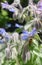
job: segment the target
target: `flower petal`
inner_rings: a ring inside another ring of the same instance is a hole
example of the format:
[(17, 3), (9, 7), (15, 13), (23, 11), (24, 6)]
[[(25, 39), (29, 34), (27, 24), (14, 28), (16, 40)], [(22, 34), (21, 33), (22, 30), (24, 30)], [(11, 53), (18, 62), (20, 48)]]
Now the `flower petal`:
[(36, 32), (36, 28), (32, 28), (34, 29), (30, 32), (30, 36), (34, 36), (35, 35), (37, 31)]
[(6, 8), (7, 8), (8, 4), (4, 3), (1, 3), (3, 9)]
[(16, 11), (12, 8), (9, 8), (10, 13), (11, 12), (15, 12)]
[(15, 27), (22, 28), (24, 26), (17, 24), (15, 24)]

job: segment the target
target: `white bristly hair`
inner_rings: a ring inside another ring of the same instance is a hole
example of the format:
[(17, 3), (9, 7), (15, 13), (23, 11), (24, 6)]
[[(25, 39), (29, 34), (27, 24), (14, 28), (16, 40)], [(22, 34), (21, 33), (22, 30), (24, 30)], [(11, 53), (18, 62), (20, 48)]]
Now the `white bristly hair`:
[(19, 39), (19, 34), (16, 32), (15, 31), (12, 35), (12, 39), (14, 40), (14, 43), (18, 43)]
[(7, 59), (10, 59), (12, 54), (11, 55), (12, 51), (11, 53), (10, 43), (8, 43), (7, 48), (5, 50), (5, 55)]
[(17, 51), (15, 47), (13, 48), (12, 49), (12, 59), (16, 59), (17, 57), (18, 52)]

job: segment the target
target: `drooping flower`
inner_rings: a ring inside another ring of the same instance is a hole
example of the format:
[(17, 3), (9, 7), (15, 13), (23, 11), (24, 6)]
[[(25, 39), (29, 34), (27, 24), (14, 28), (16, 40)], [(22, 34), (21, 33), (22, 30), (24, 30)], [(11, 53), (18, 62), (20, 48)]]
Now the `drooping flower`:
[(1, 3), (2, 8), (4, 9), (4, 8), (9, 10), (11, 12), (15, 12), (14, 8), (10, 7), (11, 6), (7, 3)]
[(34, 29), (30, 32), (26, 31), (23, 31), (21, 38), (22, 40), (26, 40), (30, 37), (32, 36), (33, 37), (36, 33), (36, 31), (37, 33), (36, 28), (32, 28)]
[(10, 4), (6, 3), (1, 3), (1, 5), (3, 9), (6, 8), (7, 10), (7, 6)]
[[(5, 30), (6, 29), (0, 28), (0, 35), (1, 35), (7, 40), (5, 41), (9, 41), (11, 37), (10, 36)], [(0, 43), (4, 41), (0, 40)]]
[(1, 39), (1, 38), (5, 36), (6, 32), (4, 28), (0, 28), (0, 35), (1, 35), (0, 40), (0, 44), (4, 43), (4, 39)]
[(2, 35), (6, 33), (5, 29), (4, 28), (0, 28), (0, 34), (2, 34)]
[(23, 40), (27, 40), (29, 36), (29, 32), (25, 30), (23, 30), (21, 38)]
[(34, 27), (32, 31), (30, 32), (30, 36), (34, 36), (35, 35), (37, 31), (35, 27)]

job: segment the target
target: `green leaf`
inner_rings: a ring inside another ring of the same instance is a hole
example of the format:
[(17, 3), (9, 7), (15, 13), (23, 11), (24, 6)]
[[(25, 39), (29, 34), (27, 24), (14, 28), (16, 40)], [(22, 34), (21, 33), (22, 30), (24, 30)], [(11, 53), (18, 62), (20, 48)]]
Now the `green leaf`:
[(2, 14), (3, 16), (7, 16), (8, 15), (7, 11), (3, 10), (2, 9)]

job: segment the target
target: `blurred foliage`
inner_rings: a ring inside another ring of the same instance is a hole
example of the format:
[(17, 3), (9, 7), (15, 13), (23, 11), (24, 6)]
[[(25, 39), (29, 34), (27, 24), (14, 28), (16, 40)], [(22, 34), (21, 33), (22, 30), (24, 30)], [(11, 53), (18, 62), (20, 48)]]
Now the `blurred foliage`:
[[(30, 50), (31, 55), (30, 60), (29, 60), (25, 63), (22, 58), (20, 53), (20, 56), (19, 54), (17, 58), (18, 58), (19, 65), (38, 65), (42, 65), (42, 43), (40, 46), (38, 40), (39, 40), (39, 36), (37, 34), (36, 37), (33, 38), (31, 45), (28, 45), (28, 49)], [(13, 59), (7, 60), (5, 57), (4, 60), (2, 64), (3, 65), (18, 65), (16, 62), (17, 61)], [(22, 48), (22, 50), (23, 50), (23, 49)]]
[(33, 0), (34, 3), (36, 3), (40, 0)]
[[(21, 5), (24, 7), (26, 7), (28, 4), (29, 0), (19, 0), (21, 1)], [(9, 4), (13, 3), (14, 0), (9, 1), (11, 0), (7, 0)], [(36, 3), (40, 0), (33, 0), (34, 3)]]
[(24, 8), (25, 7), (28, 5), (28, 0), (21, 0), (21, 4)]
[[(24, 63), (24, 62), (21, 57), (21, 53), (19, 56), (18, 54), (18, 60), (20, 64), (20, 65), (42, 65), (42, 44), (40, 45), (39, 46), (40, 42), (39, 44), (40, 39), (38, 35), (35, 35), (33, 39), (32, 44), (28, 46), (30, 51), (31, 51), (31, 59), (25, 64)], [(6, 23), (9, 21), (12, 21), (13, 19), (7, 15), (9, 15), (9, 12), (5, 10), (1, 10), (0, 15), (0, 27), (2, 28), (3, 27), (4, 28)], [(6, 57), (3, 61), (2, 65), (19, 65), (15, 63), (17, 62), (13, 59), (7, 60)], [(21, 0), (21, 4), (24, 8), (25, 7), (28, 5), (28, 0)], [(24, 29), (17, 29), (14, 31), (19, 32), (20, 32)], [(14, 0), (7, 0), (10, 5), (13, 1)], [(32, 17), (28, 17), (29, 20), (28, 21), (32, 20), (33, 18)], [(35, 3), (39, 2), (37, 1), (39, 0), (34, 0)], [(4, 1), (6, 0), (1, 0)]]
[[(0, 14), (0, 27), (3, 27), (5, 26), (5, 23), (9, 21), (9, 16), (7, 16), (11, 14), (7, 11), (3, 10), (2, 11), (0, 10), (1, 11)], [(24, 8), (25, 7), (28, 5), (28, 0), (21, 0), (21, 4)], [(10, 5), (12, 2), (13, 4), (13, 0), (9, 1), (11, 0), (7, 0)], [(35, 3), (39, 1), (38, 0), (34, 0)], [(6, 1), (6, 0), (2, 0), (2, 2)], [(3, 25), (4, 26), (2, 26), (2, 25)]]

